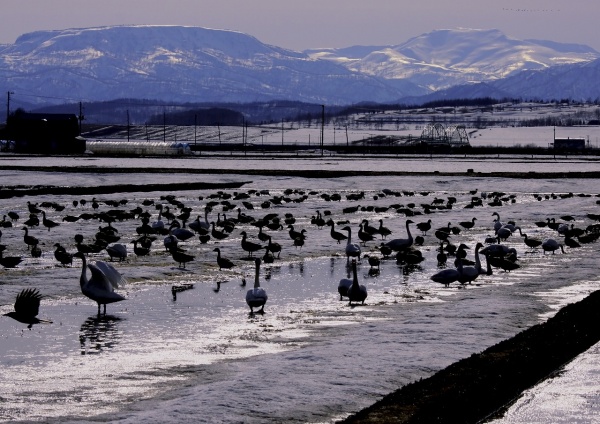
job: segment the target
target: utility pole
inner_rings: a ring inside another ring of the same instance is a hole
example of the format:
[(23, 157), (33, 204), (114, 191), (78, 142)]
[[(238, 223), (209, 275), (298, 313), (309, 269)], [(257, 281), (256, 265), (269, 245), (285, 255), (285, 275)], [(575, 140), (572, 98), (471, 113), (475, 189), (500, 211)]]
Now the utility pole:
[(166, 142), (166, 111), (163, 110), (163, 142)]
[(130, 139), (130, 118), (129, 111), (127, 108), (127, 140), (129, 143)]
[(80, 136), (82, 132), (82, 121), (85, 119), (83, 113), (83, 109), (82, 102), (79, 102), (79, 114), (78, 118), (79, 122), (79, 126)]
[(321, 128), (321, 154), (323, 157), (324, 153), (324, 131), (325, 111), (325, 107), (326, 106), (322, 105)]
[(281, 122), (282, 138), (282, 147), (284, 144), (284, 121), (283, 117)]
[(7, 104), (6, 121), (7, 126), (8, 124), (9, 117), (10, 111), (10, 98), (11, 94), (15, 94), (13, 93), (15, 92), (7, 91)]
[(197, 141), (197, 114), (195, 114), (194, 127), (194, 145), (196, 145)]

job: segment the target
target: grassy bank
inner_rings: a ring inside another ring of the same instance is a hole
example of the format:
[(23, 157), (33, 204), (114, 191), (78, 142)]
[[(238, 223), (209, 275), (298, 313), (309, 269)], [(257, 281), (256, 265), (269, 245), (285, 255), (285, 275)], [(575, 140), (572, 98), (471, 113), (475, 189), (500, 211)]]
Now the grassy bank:
[(513, 401), (524, 391), (549, 376), (562, 366), (600, 341), (600, 291), (596, 291), (582, 301), (566, 306), (546, 322), (532, 327), (509, 339), (495, 345), (480, 353), (472, 355), (423, 380), (407, 385), (388, 395), (373, 405), (342, 421), (345, 424), (370, 423), (477, 423), (497, 413)]

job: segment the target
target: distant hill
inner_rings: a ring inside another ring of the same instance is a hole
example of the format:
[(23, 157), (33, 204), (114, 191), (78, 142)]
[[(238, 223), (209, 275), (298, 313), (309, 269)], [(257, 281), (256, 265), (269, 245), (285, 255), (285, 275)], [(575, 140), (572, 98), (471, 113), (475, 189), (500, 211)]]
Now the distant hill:
[(109, 101), (115, 99), (143, 99), (177, 103), (238, 103), (282, 100), (331, 105), (345, 105), (363, 102), (390, 103), (449, 96), (466, 97), (477, 91), (477, 97), (504, 95), (509, 97), (532, 96), (543, 98), (575, 97), (579, 100), (598, 97), (597, 60), (600, 54), (590, 47), (549, 41), (512, 39), (497, 30), (460, 29), (432, 31), (396, 45), (384, 46), (356, 46), (339, 49), (314, 49), (298, 52), (262, 43), (254, 37), (239, 32), (180, 26), (117, 26), (35, 32), (22, 35), (13, 45), (0, 45), (0, 92), (13, 92), (14, 107), (32, 108), (44, 104)]

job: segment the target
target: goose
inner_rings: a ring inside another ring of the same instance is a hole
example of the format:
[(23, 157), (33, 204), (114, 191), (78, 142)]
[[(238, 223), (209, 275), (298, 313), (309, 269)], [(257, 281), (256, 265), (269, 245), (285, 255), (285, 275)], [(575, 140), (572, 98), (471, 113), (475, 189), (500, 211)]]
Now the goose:
[(333, 239), (337, 241), (338, 245), (343, 240), (344, 240), (348, 239), (346, 235), (340, 232), (335, 230), (335, 225), (334, 220), (330, 219), (327, 221), (327, 225), (331, 226), (331, 229), (330, 234)]
[(508, 246), (501, 244), (493, 244), (487, 246), (479, 251), (486, 256), (493, 257), (503, 257), (508, 255), (512, 255), (517, 256), (517, 252), (515, 248), (509, 248)]
[(106, 250), (110, 257), (111, 262), (114, 258), (116, 258), (120, 261), (118, 262), (125, 260), (127, 256), (127, 249), (125, 245), (119, 243), (107, 247)]
[(270, 236), (269, 234), (263, 232), (263, 227), (265, 227), (261, 225), (260, 227), (259, 225), (259, 231), (257, 235), (257, 238), (262, 241), (265, 242), (269, 240)]
[(18, 213), (14, 211), (9, 211), (8, 214), (9, 218), (14, 222), (18, 221), (20, 217)]
[(262, 261), (267, 264), (269, 264), (274, 263), (275, 259), (274, 255), (273, 255), (269, 249), (269, 246), (265, 246), (265, 252), (262, 258)]
[(294, 246), (298, 248), (302, 248), (303, 244), (304, 245), (306, 237), (304, 233), (307, 231), (304, 229), (300, 231), (301, 235), (295, 239), (294, 240)]
[(506, 257), (498, 256), (492, 256), (486, 255), (487, 264), (496, 268), (502, 268), (505, 272), (509, 272), (512, 270), (520, 268), (520, 266), (511, 260), (507, 259)]
[(379, 234), (381, 234), (382, 239), (387, 239), (385, 238), (393, 232), (388, 228), (384, 226), (383, 225), (383, 219), (379, 219), (379, 223), (380, 223), (378, 230)]
[(219, 269), (222, 270), (223, 268), (228, 269), (230, 269), (236, 265), (230, 260), (226, 258), (221, 256), (221, 253), (220, 248), (216, 247), (218, 248), (213, 249), (214, 252), (217, 252), (217, 264), (219, 265)]
[(374, 236), (365, 231), (364, 230), (364, 223), (365, 221), (359, 225), (358, 237), (361, 241), (364, 247), (365, 246), (366, 248), (366, 242), (374, 240)]
[(547, 239), (542, 242), (541, 246), (544, 252), (544, 255), (547, 251), (551, 251), (554, 254), (556, 250), (560, 249), (564, 255), (565, 252), (562, 244), (558, 243), (555, 239), (549, 238), (551, 239)]
[(351, 265), (352, 266), (353, 278), (351, 286), (348, 289), (346, 295), (349, 300), (349, 305), (351, 306), (353, 302), (361, 302), (362, 305), (364, 302), (367, 297), (367, 290), (365, 285), (359, 285), (358, 281), (357, 272), (357, 266), (356, 261), (357, 260), (353, 259)]
[(211, 236), (216, 239), (218, 240), (222, 240), (228, 237), (229, 235), (230, 234), (224, 231), (220, 231), (216, 229), (215, 224), (214, 222), (211, 222), (212, 229), (211, 232)]
[(421, 222), (416, 224), (416, 227), (421, 231), (423, 235), (426, 235), (427, 231), (428, 231), (431, 229), (431, 225), (432, 221), (430, 218), (427, 222)]
[(348, 225), (342, 228), (342, 229), (348, 232), (346, 248), (345, 246), (345, 252), (348, 260), (352, 257), (356, 257), (360, 260), (361, 251), (360, 244), (354, 243), (352, 243), (351, 234), (351, 229)]
[[(102, 261), (98, 261), (88, 264), (85, 255), (79, 251), (73, 255), (82, 260), (82, 264), (80, 280), (80, 286), (83, 294), (89, 298), (97, 302), (98, 306), (98, 315), (100, 315), (100, 307), (104, 304), (104, 313), (106, 316), (106, 306), (107, 304), (125, 300), (124, 297), (113, 290), (126, 282), (125, 278), (113, 267), (109, 264)], [(87, 279), (87, 271), (88, 267), (91, 273), (91, 278)]]
[(542, 243), (542, 241), (537, 239), (528, 237), (528, 235), (524, 233), (522, 233), (522, 235), (524, 239), (524, 243), (529, 247), (533, 249), (540, 246)]
[(250, 308), (251, 314), (254, 314), (254, 308), (260, 307), (259, 313), (264, 313), (264, 306), (268, 298), (266, 290), (260, 287), (259, 277), (261, 260), (257, 258), (255, 260), (255, 280), (254, 287), (246, 292), (246, 302)]
[(6, 215), (4, 215), (2, 221), (0, 221), (0, 226), (3, 228), (11, 228), (13, 226), (11, 221), (7, 221), (6, 219)]
[(52, 321), (39, 319), (38, 316), (40, 303), (43, 297), (36, 288), (24, 289), (17, 295), (14, 306), (14, 310), (3, 315), (14, 319), (19, 322), (26, 324), (28, 324), (27, 328), (31, 329), (34, 324), (43, 323), (52, 323)]
[(40, 258), (42, 255), (42, 251), (40, 247), (39, 247), (37, 243), (36, 245), (32, 246), (31, 250), (31, 254), (32, 258)]
[(178, 239), (172, 232), (172, 230), (169, 230), (169, 235), (163, 239), (163, 244), (165, 248), (166, 251), (169, 251), (173, 249), (177, 249), (178, 244), (179, 240)]
[(35, 237), (28, 234), (28, 228), (26, 227), (22, 227), (22, 228), (25, 232), (23, 239), (28, 248), (29, 249), (34, 246), (38, 244), (39, 244), (39, 240)]
[(363, 219), (362, 224), (362, 228), (363, 232), (364, 232), (372, 236), (373, 236), (379, 233), (379, 229), (375, 227), (370, 226), (367, 219)]
[(67, 252), (65, 248), (59, 243), (55, 243), (54, 246), (56, 248), (54, 252), (54, 256), (56, 260), (60, 262), (63, 266), (72, 264), (73, 255), (72, 254)]
[(30, 214), (28, 219), (27, 220), (23, 222), (23, 224), (29, 227), (39, 226), (40, 221), (39, 220), (38, 216), (35, 214)]
[(42, 218), (43, 216), (42, 222), (43, 226), (45, 226), (50, 232), (50, 229), (58, 226), (60, 224), (56, 222), (46, 218), (46, 212), (44, 211), (42, 211)]
[(142, 244), (141, 240), (135, 239), (132, 242), (134, 246), (134, 252), (136, 256), (145, 256), (149, 254), (150, 253), (150, 249), (149, 247), (145, 247), (142, 245), (138, 246), (138, 243)]
[(403, 250), (409, 248), (413, 243), (413, 238), (410, 231), (409, 224), (413, 224), (413, 221), (409, 219), (406, 222), (406, 229), (408, 238), (402, 238), (394, 239), (384, 244), (392, 249), (392, 250), (397, 251)]
[(436, 257), (436, 258), (438, 262), (438, 266), (445, 265), (447, 261), (447, 255), (444, 251), (444, 241), (441, 241), (440, 244), (439, 252)]
[(577, 248), (582, 246), (575, 240), (571, 237), (569, 236), (565, 236), (564, 241), (565, 245), (566, 245), (570, 248)]
[(3, 254), (3, 250), (5, 249), (0, 249), (0, 265), (1, 265), (5, 268), (14, 268), (22, 262), (22, 257), (18, 256), (12, 256), (4, 257)]
[(474, 227), (476, 219), (474, 216), (470, 221), (465, 221), (459, 222), (459, 225), (466, 229), (470, 229)]
[(282, 248), (280, 244), (275, 242), (272, 242), (272, 239), (273, 238), (269, 237), (269, 241), (267, 247), (267, 248), (271, 253), (276, 254), (277, 254), (277, 258), (279, 259)]
[(288, 233), (291, 239), (294, 240), (297, 238), (302, 236), (302, 233), (298, 231), (295, 230), (293, 225), (288, 225), (287, 228), (289, 229)]
[(247, 240), (247, 233), (244, 231), (242, 231), (241, 234), (242, 237), (241, 244), (242, 249), (248, 252), (248, 257), (252, 257), (253, 253), (264, 248), (264, 246), (258, 243), (252, 242)]
[(169, 251), (173, 259), (179, 264), (179, 268), (183, 266), (184, 270), (186, 266), (185, 264), (194, 260), (195, 256), (188, 254), (185, 252), (177, 249), (177, 247), (170, 247)]

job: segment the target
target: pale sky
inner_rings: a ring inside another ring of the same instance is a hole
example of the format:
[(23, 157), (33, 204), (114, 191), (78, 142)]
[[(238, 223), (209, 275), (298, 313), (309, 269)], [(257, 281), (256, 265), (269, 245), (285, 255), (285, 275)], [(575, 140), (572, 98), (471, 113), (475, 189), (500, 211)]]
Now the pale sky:
[(291, 2), (282, 0), (0, 0), (0, 43), (13, 43), (19, 35), (38, 30), (44, 30), (134, 24), (182, 25), (239, 31), (253, 36), (265, 43), (296, 50), (323, 47), (346, 47), (354, 45), (390, 45), (399, 44), (411, 38), (436, 29), (472, 28), (481, 29), (499, 29), (508, 36), (519, 39), (541, 39), (560, 42), (585, 44), (600, 51), (600, 40), (598, 26), (600, 18), (600, 0), (457, 0), (451, 1), (431, 0), (299, 0)]

